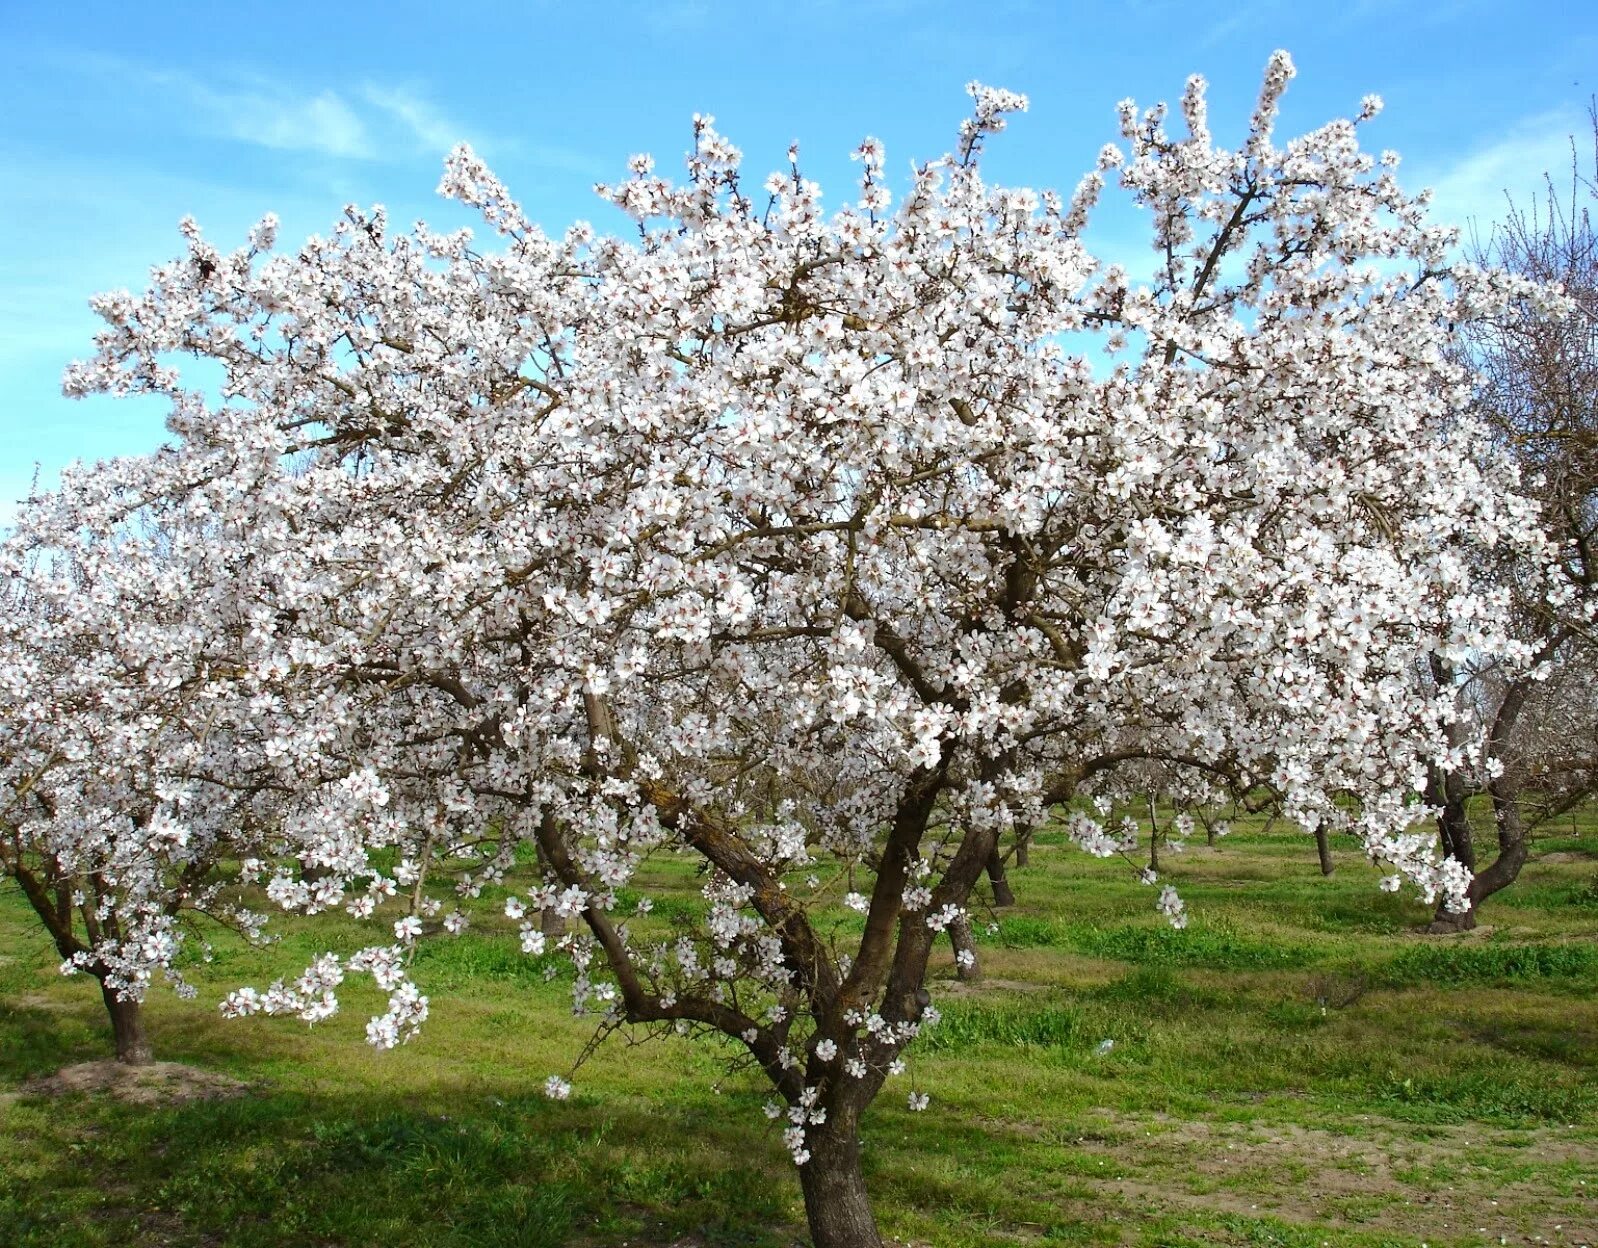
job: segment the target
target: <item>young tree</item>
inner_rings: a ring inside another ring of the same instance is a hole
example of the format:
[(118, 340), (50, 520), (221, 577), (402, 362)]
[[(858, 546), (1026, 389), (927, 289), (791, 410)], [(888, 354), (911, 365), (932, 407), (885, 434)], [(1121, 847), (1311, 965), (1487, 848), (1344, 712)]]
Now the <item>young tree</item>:
[[(1515, 303), (1498, 315), (1461, 325), (1459, 351), (1479, 373), (1476, 415), (1521, 469), (1522, 491), (1534, 499), (1557, 556), (1528, 558), (1514, 548), (1488, 553), (1483, 575), (1511, 600), (1518, 635), (1537, 660), (1536, 667), (1505, 665), (1488, 656), (1469, 656), (1460, 663), (1432, 655), (1429, 676), (1434, 684), (1461, 686), (1466, 717), (1453, 731), (1461, 741), (1485, 734), (1491, 749), (1482, 766), (1439, 768), (1430, 779), (1427, 798), (1437, 808), (1442, 849), (1472, 870), (1466, 909), (1435, 914), (1432, 931), (1474, 928), (1479, 903), (1512, 884), (1527, 860), (1536, 828), (1590, 799), (1598, 785), (1598, 719), (1591, 694), (1598, 671), (1598, 316), (1598, 243), (1590, 213), (1598, 187), (1598, 121), (1595, 116), (1594, 162), (1585, 172), (1574, 166), (1568, 197), (1559, 195), (1549, 178), (1546, 200), (1527, 209), (1515, 205), (1486, 241), (1472, 247), (1473, 259), (1563, 290), (1568, 302), (1553, 310), (1539, 300)], [(1485, 796), (1497, 851), (1482, 862), (1468, 802)]]
[[(1469, 574), (1475, 549), (1538, 538), (1467, 406), (1467, 376), (1444, 356), (1449, 327), (1540, 296), (1530, 281), (1444, 264), (1449, 242), (1340, 120), (1280, 147), (1271, 132), (1291, 63), (1276, 55), (1241, 149), (1213, 143), (1198, 78), (1183, 97), (1186, 137), (1167, 135), (1164, 110), (1122, 105), (1122, 137), (1069, 198), (987, 185), (981, 154), (1023, 98), (980, 86), (954, 153), (918, 168), (895, 211), (878, 142), (862, 143), (859, 199), (828, 218), (796, 158), (756, 190), (742, 180), (738, 150), (699, 117), (685, 183), (668, 182), (641, 156), (605, 197), (637, 224), (630, 241), (576, 228), (547, 238), (466, 148), (449, 157), (442, 190), (478, 210), (504, 242), (485, 253), (468, 232), (392, 234), (382, 212), (349, 209), (333, 236), (269, 259), (270, 221), (244, 251), (224, 257), (199, 237), (139, 295), (102, 296), (97, 358), (69, 373), (68, 390), (157, 393), (173, 399), (174, 449), (148, 462), (149, 494), (200, 493), (248, 552), (240, 665), (282, 692), (263, 748), (301, 752), (307, 781), (282, 799), (317, 881), (278, 866), (269, 888), (286, 905), (410, 892), (392, 944), (318, 962), (296, 983), (234, 993), (228, 1011), (323, 1014), (347, 970), (372, 972), (392, 998), (368, 1033), (381, 1046), (408, 1038), (428, 1008), (405, 963), (446, 878), (464, 895), (504, 882), (529, 952), (546, 948), (533, 909), (578, 921), (557, 944), (575, 964), (574, 1003), (611, 1026), (719, 1036), (765, 1072), (820, 1248), (879, 1244), (861, 1165), (858, 1125), (920, 1029), (935, 1022), (925, 974), (938, 933), (957, 921), (1001, 838), (1039, 823), (1084, 780), (1136, 759), (1269, 780), (1299, 823), (1347, 829), (1433, 898), (1461, 891), (1463, 875), (1435, 857), (1411, 795), (1445, 751), (1454, 691), (1417, 692), (1407, 676), (1417, 653), (1519, 655)], [(1091, 257), (1081, 234), (1109, 175), (1150, 215), (1160, 271), (1145, 285)], [(704, 922), (660, 940), (622, 904), (670, 854), (692, 854), (708, 869)], [(207, 357), (226, 374), (220, 402), (183, 385), (169, 354)], [(1118, 836), (1081, 814), (1071, 832), (1090, 852), (1115, 852)], [(846, 947), (830, 906), (840, 897), (864, 917)], [(403, 851), (391, 874), (368, 851)]]

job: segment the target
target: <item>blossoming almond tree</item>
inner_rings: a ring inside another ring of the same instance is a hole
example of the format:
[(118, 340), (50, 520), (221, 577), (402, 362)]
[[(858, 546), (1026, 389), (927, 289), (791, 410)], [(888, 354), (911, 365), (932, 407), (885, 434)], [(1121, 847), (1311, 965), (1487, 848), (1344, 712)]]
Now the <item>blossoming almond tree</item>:
[[(296, 983), (234, 993), (228, 1011), (325, 1014), (346, 971), (371, 972), (392, 996), (368, 1033), (381, 1046), (409, 1038), (428, 1008), (405, 966), (447, 879), (461, 896), (504, 884), (529, 953), (555, 943), (575, 964), (574, 1003), (607, 1025), (717, 1035), (764, 1071), (821, 1248), (879, 1244), (860, 1163), (859, 1120), (935, 1013), (926, 989), (927, 961), (1008, 830), (1035, 825), (1086, 781), (1135, 760), (1270, 781), (1300, 823), (1345, 828), (1434, 899), (1463, 889), (1458, 864), (1435, 861), (1413, 794), (1450, 744), (1451, 692), (1418, 696), (1408, 675), (1418, 654), (1517, 653), (1494, 600), (1469, 582), (1471, 550), (1539, 538), (1465, 407), (1467, 379), (1443, 354), (1449, 326), (1538, 293), (1531, 283), (1444, 264), (1449, 241), (1341, 120), (1280, 147), (1271, 132), (1291, 63), (1276, 55), (1242, 148), (1213, 142), (1198, 78), (1183, 96), (1184, 136), (1167, 134), (1164, 110), (1122, 105), (1122, 136), (1069, 198), (987, 185), (981, 154), (1025, 99), (981, 86), (954, 153), (917, 168), (895, 208), (879, 143), (862, 143), (859, 198), (829, 217), (798, 162), (751, 187), (731, 144), (699, 117), (683, 183), (659, 177), (646, 157), (603, 195), (637, 223), (631, 238), (541, 233), (468, 149), (451, 154), (441, 190), (478, 210), (501, 241), (485, 252), (469, 232), (393, 234), (382, 212), (349, 210), (333, 235), (272, 257), (270, 220), (233, 256), (199, 237), (139, 295), (103, 295), (97, 357), (69, 373), (68, 390), (169, 395), (175, 446), (146, 464), (150, 493), (200, 493), (248, 554), (241, 594), (256, 605), (238, 660), (283, 706), (262, 747), (298, 758), (307, 781), (280, 798), (314, 881), (279, 860), (268, 889), (284, 905), (326, 905), (335, 892), (359, 915), (396, 893), (412, 899), (391, 943), (317, 963)], [(1145, 283), (1093, 259), (1082, 231), (1110, 179), (1149, 216), (1159, 271)], [(659, 939), (642, 919), (654, 859), (684, 853), (708, 869), (704, 920)], [(213, 360), (226, 375), (220, 399), (184, 385), (173, 352)], [(1090, 853), (1117, 853), (1122, 833), (1082, 811), (1069, 829)], [(532, 911), (566, 914), (578, 926), (551, 943)], [(830, 917), (840, 901), (863, 916), (852, 929)]]
[(222, 893), (222, 863), (276, 843), (277, 813), (264, 820), (261, 796), (281, 783), (251, 753), (268, 707), (261, 688), (243, 689), (237, 680), (236, 637), (243, 625), (226, 601), (235, 560), (221, 543), (197, 544), (192, 499), (183, 518), (161, 525), (156, 506), (136, 489), (149, 481), (148, 464), (129, 460), (70, 475), (62, 490), (26, 503), (0, 550), (7, 608), (0, 618), (0, 871), (14, 880), (52, 938), (65, 973), (86, 972), (98, 981), (112, 1025), (117, 1058), (143, 1063), (152, 1056), (140, 1006), (154, 977), (165, 976), (186, 996), (194, 994), (175, 962), (186, 933), (203, 918), (254, 934), (259, 920)]

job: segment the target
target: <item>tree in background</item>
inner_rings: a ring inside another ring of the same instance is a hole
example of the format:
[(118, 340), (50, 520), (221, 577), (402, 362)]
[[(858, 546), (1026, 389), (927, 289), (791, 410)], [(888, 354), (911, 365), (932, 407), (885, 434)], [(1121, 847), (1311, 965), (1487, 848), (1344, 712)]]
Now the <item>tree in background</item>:
[[(1272, 131), (1291, 63), (1276, 55), (1242, 148), (1216, 146), (1194, 78), (1174, 137), (1162, 108), (1121, 107), (1122, 136), (1069, 198), (986, 184), (982, 152), (1024, 99), (979, 85), (954, 153), (919, 167), (895, 210), (876, 141), (861, 144), (859, 198), (829, 218), (797, 161), (752, 188), (734, 146), (699, 117), (685, 183), (661, 179), (644, 156), (605, 196), (636, 223), (630, 239), (540, 232), (468, 149), (450, 156), (442, 190), (479, 211), (502, 243), (484, 252), (469, 232), (392, 234), (382, 212), (349, 210), (333, 235), (275, 257), (269, 220), (240, 252), (222, 255), (187, 224), (188, 248), (139, 295), (102, 295), (97, 357), (68, 374), (70, 391), (163, 394), (174, 442), (88, 527), (108, 536), (159, 499), (228, 543), (227, 594), (198, 593), (183, 616), (201, 639), (227, 633), (239, 741), (273, 783), (252, 790), (289, 853), (263, 864), (269, 896), (290, 909), (401, 907), (391, 937), (346, 959), (324, 955), (295, 982), (232, 994), (227, 1010), (325, 1017), (346, 973), (370, 973), (390, 998), (367, 1032), (382, 1047), (413, 1036), (428, 1011), (408, 964), (418, 938), (471, 922), (458, 899), (503, 886), (525, 950), (570, 957), (575, 1007), (611, 1029), (710, 1036), (764, 1074), (820, 1248), (878, 1245), (858, 1144), (860, 1119), (937, 1016), (925, 983), (933, 943), (964, 911), (997, 846), (1098, 776), (1135, 761), (1267, 780), (1298, 823), (1349, 832), (1431, 898), (1459, 899), (1467, 880), (1436, 852), (1414, 794), (1433, 765), (1471, 752), (1448, 737), (1458, 691), (1414, 687), (1416, 655), (1524, 657), (1472, 573), (1483, 546), (1536, 550), (1540, 534), (1469, 407), (1468, 376), (1445, 356), (1450, 329), (1543, 297), (1529, 279), (1445, 264), (1451, 242), (1341, 120), (1279, 146)], [(1149, 217), (1160, 269), (1148, 284), (1093, 259), (1082, 231), (1111, 177)], [(703, 868), (705, 909), (664, 934), (647, 919), (658, 864), (684, 856)], [(1123, 832), (1080, 810), (1068, 830), (1092, 854), (1121, 852)], [(225, 376), (220, 397), (186, 386), (172, 358), (213, 360)], [(551, 940), (532, 912), (570, 917), (573, 930)], [(1155, 904), (1179, 925), (1183, 903), (1166, 887)]]
[[(1435, 685), (1461, 687), (1464, 717), (1453, 731), (1460, 742), (1484, 735), (1490, 744), (1485, 766), (1437, 769), (1426, 794), (1439, 809), (1438, 825), (1443, 851), (1472, 870), (1466, 909), (1436, 914), (1433, 931), (1473, 928), (1480, 903), (1513, 883), (1529, 856), (1533, 832), (1591, 798), (1598, 781), (1598, 631), (1598, 255), (1591, 213), (1598, 165), (1573, 166), (1569, 194), (1561, 196), (1550, 177), (1544, 202), (1512, 209), (1486, 240), (1473, 246), (1472, 259), (1563, 290), (1568, 303), (1554, 309), (1539, 301), (1516, 301), (1500, 314), (1461, 325), (1459, 350), (1481, 377), (1474, 414), (1521, 467), (1521, 490), (1535, 501), (1557, 557), (1526, 560), (1513, 548), (1491, 553), (1485, 575), (1512, 601), (1518, 637), (1534, 656), (1535, 667), (1505, 665), (1486, 656), (1469, 656), (1460, 664), (1432, 655), (1429, 676)], [(1483, 856), (1467, 803), (1484, 797), (1495, 844), (1490, 856)], [(1594, 161), (1598, 162), (1598, 122), (1595, 118)]]
[(0, 872), (16, 882), (62, 958), (62, 973), (86, 973), (98, 982), (112, 1026), (116, 1057), (133, 1065), (151, 1060), (141, 1005), (153, 980), (164, 976), (184, 995), (193, 995), (176, 962), (185, 938), (200, 922), (218, 922), (253, 936), (260, 919), (223, 894), (224, 863), (282, 847), (276, 817), (262, 797), (283, 784), (259, 755), (261, 725), (269, 719), (269, 690), (240, 685), (237, 641), (245, 624), (227, 604), (233, 555), (226, 535), (196, 525), (194, 499), (185, 500), (183, 517), (143, 495), (130, 505), (128, 490), (148, 481), (145, 462), (129, 461), (69, 475), (61, 490), (25, 504), (0, 551), (6, 603), (0, 618)]

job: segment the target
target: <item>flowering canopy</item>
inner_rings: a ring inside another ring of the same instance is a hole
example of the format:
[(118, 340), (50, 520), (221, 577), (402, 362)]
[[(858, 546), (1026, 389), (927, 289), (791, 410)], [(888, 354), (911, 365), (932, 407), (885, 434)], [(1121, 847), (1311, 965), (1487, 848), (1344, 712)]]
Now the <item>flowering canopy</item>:
[[(462, 896), (505, 882), (529, 952), (544, 948), (538, 909), (582, 920), (559, 944), (576, 963), (575, 1002), (629, 1022), (712, 1028), (748, 1048), (787, 1102), (790, 1147), (801, 1162), (828, 1113), (850, 1125), (928, 1014), (922, 985), (932, 934), (959, 916), (996, 838), (1123, 762), (1146, 759), (1273, 788), (1300, 824), (1345, 827), (1431, 897), (1464, 885), (1412, 827), (1426, 767), (1450, 749), (1451, 692), (1416, 693), (1418, 656), (1516, 653), (1495, 598), (1470, 582), (1470, 551), (1507, 542), (1537, 546), (1530, 514), (1465, 411), (1469, 380), (1443, 353), (1451, 327), (1540, 292), (1522, 280), (1445, 263), (1451, 239), (1340, 120), (1279, 147), (1271, 131), (1291, 63), (1277, 54), (1243, 147), (1215, 145), (1197, 78), (1182, 99), (1186, 137), (1167, 134), (1164, 110), (1121, 106), (1122, 136), (1069, 198), (985, 183), (982, 150), (1025, 99), (979, 86), (954, 154), (918, 167), (895, 208), (880, 143), (861, 144), (859, 198), (829, 217), (796, 158), (755, 190), (710, 118), (697, 118), (685, 182), (663, 179), (645, 157), (602, 196), (637, 223), (633, 237), (542, 233), (468, 148), (451, 154), (440, 191), (477, 209), (501, 242), (486, 252), (469, 231), (393, 233), (382, 210), (348, 210), (332, 235), (276, 255), (269, 217), (241, 251), (223, 255), (186, 222), (187, 254), (155, 272), (145, 293), (102, 295), (97, 356), (68, 373), (68, 391), (167, 395), (173, 444), (155, 457), (113, 465), (70, 520), (102, 541), (153, 507), (179, 528), (162, 553), (185, 610), (99, 624), (193, 636), (184, 672), (225, 701), (289, 859), (253, 862), (282, 906), (370, 913), (388, 896), (413, 899), (393, 936), (347, 962), (323, 958), (297, 983), (235, 994), (229, 1008), (325, 1015), (345, 969), (372, 971), (393, 997), (369, 1035), (384, 1046), (409, 1036), (427, 1011), (406, 973), (407, 949), (442, 906), (425, 885), (447, 870)], [(667, 940), (634, 934), (651, 858), (685, 851), (709, 864), (705, 921)], [(1083, 230), (1111, 178), (1151, 222), (1157, 272), (1146, 282), (1089, 254)], [(865, 919), (849, 953), (815, 915), (846, 893)], [(1090, 852), (1115, 852), (1120, 834), (1082, 810), (1068, 828)], [(173, 355), (214, 360), (224, 377), (219, 397), (185, 383)], [(209, 784), (227, 785), (232, 757), (194, 764)], [(228, 665), (197, 660), (225, 635)]]
[(253, 934), (261, 920), (222, 892), (216, 869), (226, 856), (291, 848), (278, 836), (273, 777), (259, 758), (261, 738), (272, 722), (272, 707), (222, 675), (238, 672), (240, 619), (230, 596), (230, 547), (193, 528), (163, 500), (146, 498), (129, 524), (130, 490), (150, 483), (146, 464), (136, 462), (70, 475), (60, 491), (32, 501), (1, 553), (7, 607), (0, 619), (0, 868), (15, 879), (49, 931), (68, 971), (88, 971), (103, 984), (108, 998), (137, 1006), (157, 971), (193, 995), (174, 963), (188, 917), (202, 913)]

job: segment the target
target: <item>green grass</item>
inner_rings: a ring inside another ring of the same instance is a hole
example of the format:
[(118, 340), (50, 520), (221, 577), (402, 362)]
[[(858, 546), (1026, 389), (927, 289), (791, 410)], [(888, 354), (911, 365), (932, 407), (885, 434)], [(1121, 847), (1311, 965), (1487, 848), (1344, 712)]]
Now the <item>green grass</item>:
[(1598, 946), (1587, 943), (1525, 943), (1498, 941), (1471, 945), (1445, 944), (1418, 945), (1396, 955), (1383, 970), (1397, 983), (1436, 983), (1459, 985), (1524, 982), (1534, 980), (1566, 982), (1580, 989), (1598, 989)]
[[(1321, 879), (1307, 838), (1245, 826), (1214, 850), (1198, 845), (1166, 864), (1189, 906), (1191, 926), (1173, 932), (1152, 911), (1154, 891), (1042, 832), (1029, 867), (1011, 872), (1020, 906), (977, 916), (984, 982), (956, 986), (947, 948), (940, 949), (932, 989), (944, 1019), (912, 1049), (909, 1074), (891, 1083), (863, 1125), (867, 1169), (884, 1230), (904, 1241), (954, 1248), (1007, 1244), (1393, 1246), (1598, 1242), (1598, 820), (1586, 815), (1480, 915), (1485, 931), (1457, 937), (1417, 936), (1427, 908), (1375, 889), (1378, 873), (1341, 845), (1337, 875)], [(199, 1001), (152, 995), (149, 1020), (160, 1057), (224, 1071), (251, 1084), (242, 1098), (140, 1109), (98, 1095), (51, 1098), (20, 1094), (26, 1079), (106, 1054), (107, 1032), (90, 982), (65, 979), (14, 890), (0, 888), (0, 1244), (19, 1247), (272, 1245), (789, 1246), (805, 1242), (797, 1182), (775, 1131), (759, 1112), (767, 1092), (753, 1072), (727, 1072), (724, 1049), (682, 1041), (606, 1045), (579, 1071), (572, 1100), (554, 1104), (539, 1093), (547, 1074), (566, 1071), (593, 1029), (569, 1013), (569, 974), (558, 960), (523, 958), (496, 895), (484, 897), (465, 937), (424, 942), (414, 968), (434, 1011), (420, 1039), (390, 1054), (372, 1053), (361, 1035), (378, 995), (354, 980), (341, 1015), (312, 1030), (290, 1020), (222, 1021), (213, 1004), (226, 988), (294, 973), (326, 944), (348, 952), (364, 934), (322, 919), (284, 922), (281, 941), (261, 951), (219, 939), (213, 962), (193, 965)], [(704, 911), (691, 861), (668, 858), (643, 883), (657, 904), (637, 928), (664, 935)], [(842, 937), (858, 930), (858, 917), (840, 908), (822, 920)], [(933, 1094), (927, 1113), (907, 1112), (910, 1089)]]
[(1087, 922), (1073, 922), (1025, 914), (1004, 917), (999, 923), (998, 937), (1001, 944), (1015, 948), (1069, 948), (1090, 956), (1136, 964), (1203, 967), (1215, 969), (1258, 969), (1307, 965), (1317, 959), (1318, 951), (1313, 946), (1251, 938), (1227, 923), (1211, 924), (1199, 923), (1179, 931), (1151, 917), (1140, 923), (1124, 923), (1106, 927)]

